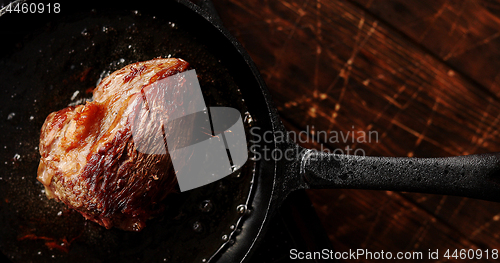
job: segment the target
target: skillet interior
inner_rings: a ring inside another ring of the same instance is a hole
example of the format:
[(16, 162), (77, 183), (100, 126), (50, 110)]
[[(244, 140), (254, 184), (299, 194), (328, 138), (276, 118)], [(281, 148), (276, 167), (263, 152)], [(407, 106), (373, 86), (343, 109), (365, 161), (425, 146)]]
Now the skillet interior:
[[(79, 214), (66, 210), (64, 205), (48, 200), (42, 192), (43, 187), (35, 179), (39, 156), (37, 147), (40, 127), (49, 113), (91, 96), (89, 92), (102, 76), (129, 63), (167, 55), (184, 58), (197, 70), (208, 106), (221, 105), (238, 108), (244, 112), (248, 110), (263, 130), (271, 130), (267, 106), (255, 77), (237, 51), (226, 38), (217, 32), (212, 25), (184, 6), (174, 2), (169, 3), (158, 12), (154, 5), (142, 4), (140, 9), (136, 6), (106, 6), (101, 2), (87, 1), (74, 10), (68, 5), (64, 14), (53, 16), (40, 15), (35, 18), (36, 24), (28, 23), (17, 16), (3, 16), (1, 24), (13, 25), (8, 32), (1, 33), (9, 39), (1, 49), (0, 66), (0, 81), (3, 94), (0, 109), (2, 137), (2, 173), (0, 183), (0, 249), (13, 261), (89, 262), (112, 261), (134, 262), (141, 261), (199, 262), (210, 258), (226, 240), (222, 237), (235, 231), (232, 227), (242, 215), (235, 208), (247, 200), (256, 164), (248, 160), (240, 175), (234, 174), (216, 183), (185, 193), (171, 196), (167, 202), (170, 208), (163, 215), (148, 222), (148, 226), (139, 234), (114, 229), (108, 230), (84, 220)], [(222, 258), (241, 258), (255, 241), (266, 213), (274, 174), (273, 163), (257, 164), (256, 198), (252, 199), (254, 210), (236, 238), (236, 242)], [(211, 200), (211, 209), (200, 209), (205, 200)], [(198, 221), (201, 229), (193, 230)], [(241, 97), (253, 103), (243, 103)]]

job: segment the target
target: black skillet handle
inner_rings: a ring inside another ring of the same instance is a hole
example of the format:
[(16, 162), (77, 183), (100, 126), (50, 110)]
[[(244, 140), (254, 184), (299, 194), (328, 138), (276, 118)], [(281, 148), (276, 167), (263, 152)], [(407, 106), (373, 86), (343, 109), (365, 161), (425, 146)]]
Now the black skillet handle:
[(314, 188), (333, 188), (387, 190), (425, 193), (460, 196), (500, 202), (500, 153), (483, 154), (442, 158), (417, 158), (395, 157), (369, 157), (350, 155), (337, 155), (309, 150), (303, 155), (300, 166), (300, 172), (304, 179), (307, 187)]

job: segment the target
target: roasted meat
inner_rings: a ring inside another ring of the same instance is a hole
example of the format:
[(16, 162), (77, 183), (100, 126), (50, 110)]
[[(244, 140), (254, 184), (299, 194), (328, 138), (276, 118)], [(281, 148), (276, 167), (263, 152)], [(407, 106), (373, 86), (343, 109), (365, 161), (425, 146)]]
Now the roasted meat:
[[(152, 60), (129, 65), (113, 73), (101, 81), (93, 93), (93, 101), (73, 107), (69, 107), (50, 114), (46, 119), (41, 131), (39, 151), (41, 155), (37, 178), (45, 187), (47, 196), (63, 202), (69, 207), (78, 211), (86, 218), (107, 228), (116, 227), (126, 230), (140, 231), (145, 225), (145, 221), (159, 210), (159, 202), (175, 190), (177, 182), (169, 154), (151, 154), (138, 151), (132, 138), (131, 121), (142, 119), (137, 108), (142, 106), (140, 98), (158, 81), (186, 70), (189, 64), (181, 59), (170, 58)], [(151, 130), (162, 128), (159, 123), (139, 122), (135, 124), (135, 129), (146, 133)], [(175, 110), (175, 97), (173, 103), (160, 110), (164, 111)], [(161, 142), (158, 147), (165, 147)], [(149, 138), (154, 141), (159, 138)]]

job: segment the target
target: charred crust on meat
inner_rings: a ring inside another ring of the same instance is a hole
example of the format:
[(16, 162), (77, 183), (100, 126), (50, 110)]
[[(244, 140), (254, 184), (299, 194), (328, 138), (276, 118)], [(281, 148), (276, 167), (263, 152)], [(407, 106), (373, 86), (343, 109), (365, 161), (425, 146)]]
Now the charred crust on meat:
[(146, 220), (155, 215), (162, 208), (157, 204), (171, 193), (176, 191), (177, 182), (169, 154), (147, 154), (137, 151), (132, 135), (128, 115), (132, 114), (133, 102), (144, 88), (157, 81), (188, 69), (190, 64), (181, 59), (171, 58), (167, 59), (157, 59), (131, 64), (113, 73), (102, 81), (93, 92), (94, 100), (83, 105), (72, 106), (50, 114), (45, 121), (41, 131), (39, 151), (41, 155), (37, 178), (45, 187), (47, 196), (63, 203), (79, 212), (86, 218), (108, 228), (117, 227), (125, 230), (138, 231), (144, 227)]

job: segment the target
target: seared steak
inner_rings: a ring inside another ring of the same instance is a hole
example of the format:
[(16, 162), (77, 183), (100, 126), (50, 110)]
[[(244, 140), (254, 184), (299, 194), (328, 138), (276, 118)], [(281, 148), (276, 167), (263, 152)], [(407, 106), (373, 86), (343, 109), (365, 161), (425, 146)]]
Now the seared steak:
[[(62, 202), (81, 213), (84, 217), (108, 228), (117, 227), (126, 230), (140, 231), (145, 225), (145, 221), (158, 211), (157, 203), (170, 193), (175, 191), (176, 177), (169, 154), (151, 154), (139, 152), (134, 144), (130, 122), (141, 117), (137, 107), (141, 107), (140, 99), (155, 82), (162, 79), (184, 71), (188, 68), (188, 63), (180, 59), (171, 58), (153, 60), (131, 64), (113, 73), (102, 81), (93, 92), (93, 101), (74, 107), (69, 107), (50, 114), (42, 127), (39, 147), (41, 156), (37, 178), (45, 187), (47, 196)], [(138, 122), (134, 127), (147, 134), (147, 130), (162, 129), (162, 124)], [(158, 147), (167, 147), (161, 143)], [(172, 110), (167, 108), (160, 110)]]

